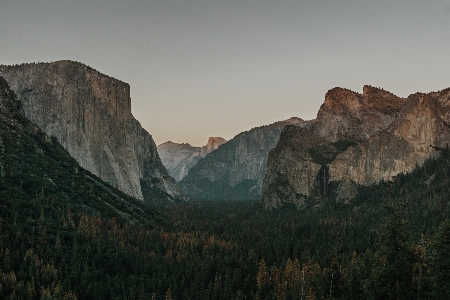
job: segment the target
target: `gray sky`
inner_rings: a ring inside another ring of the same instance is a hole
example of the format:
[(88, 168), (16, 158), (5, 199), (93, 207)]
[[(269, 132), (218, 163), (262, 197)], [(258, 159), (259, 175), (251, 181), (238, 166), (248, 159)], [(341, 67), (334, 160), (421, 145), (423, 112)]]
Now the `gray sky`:
[(206, 0), (202, 1), (98, 0), (0, 0), (0, 64), (9, 64), (67, 59), (82, 62), (106, 74), (131, 84), (132, 113), (152, 135), (157, 144), (170, 140), (176, 142), (188, 142), (196, 146), (205, 145), (209, 136), (220, 136), (228, 140), (240, 132), (295, 116), (305, 119), (314, 119), (328, 89), (338, 86), (361, 92), (364, 84), (378, 86), (404, 97), (412, 93), (439, 90), (450, 86), (450, 1), (384, 1), (338, 0), (330, 1)]

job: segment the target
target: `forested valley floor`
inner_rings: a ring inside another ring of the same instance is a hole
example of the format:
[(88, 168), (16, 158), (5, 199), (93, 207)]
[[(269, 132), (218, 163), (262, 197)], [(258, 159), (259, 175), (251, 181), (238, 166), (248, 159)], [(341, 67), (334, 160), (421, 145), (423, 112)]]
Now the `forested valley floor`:
[[(54, 145), (42, 141), (41, 148), (53, 154), (51, 163), (28, 154), (29, 160), (19, 172), (10, 172), (0, 178), (0, 298), (5, 299), (450, 299), (450, 224), (448, 220), (450, 205), (450, 157), (448, 149), (442, 149), (441, 157), (430, 160), (410, 174), (397, 176), (393, 183), (382, 183), (360, 189), (358, 196), (347, 205), (330, 200), (318, 206), (300, 211), (290, 206), (266, 212), (258, 202), (191, 202), (166, 205), (145, 205), (123, 195), (113, 194), (113, 188), (98, 184), (93, 176), (77, 170), (54, 140)], [(17, 145), (30, 145), (31, 141), (11, 144), (12, 153), (20, 152)], [(17, 156), (11, 155), (8, 163), (19, 163)]]

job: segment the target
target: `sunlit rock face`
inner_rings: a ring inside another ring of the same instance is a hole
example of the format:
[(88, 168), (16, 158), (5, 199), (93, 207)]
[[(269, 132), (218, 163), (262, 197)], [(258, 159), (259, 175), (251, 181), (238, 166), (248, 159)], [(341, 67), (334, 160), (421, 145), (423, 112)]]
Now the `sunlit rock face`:
[(200, 149), (200, 155), (202, 158), (206, 156), (208, 154), (217, 149), (218, 149), (218, 147), (226, 142), (226, 140), (220, 137), (209, 137), (207, 144)]
[(44, 130), (48, 135), (55, 136), (81, 166), (130, 195), (142, 200), (175, 200), (184, 198), (174, 179), (170, 177), (161, 162), (152, 137), (131, 114), (130, 88), (128, 84), (105, 75), (83, 64), (70, 61), (60, 61), (52, 63), (26, 64), (15, 66), (0, 66), (0, 75), (6, 79), (22, 104), (25, 116)]
[(157, 146), (157, 149), (162, 162), (172, 177), (177, 181), (179, 181), (186, 176), (189, 170), (201, 159), (211, 152), (217, 149), (221, 145), (227, 141), (220, 137), (210, 137), (206, 145), (202, 147), (194, 147), (186, 143), (176, 143), (169, 141), (161, 144)]
[(211, 152), (197, 163), (179, 183), (182, 189), (189, 195), (195, 198), (217, 200), (242, 199), (258, 199), (261, 195), (262, 184), (267, 164), (267, 159), (269, 151), (276, 146), (278, 139), (283, 128), (287, 125), (293, 125), (303, 127), (307, 127), (311, 125), (311, 121), (304, 121), (298, 118), (291, 118), (291, 119), (274, 123), (270, 125), (258, 127), (239, 134), (219, 147), (217, 150)]
[(309, 129), (290, 127), (285, 128), (275, 149), (270, 152), (267, 170), (263, 185), (262, 202), (266, 208), (274, 208), (286, 203), (292, 203), (299, 207), (318, 204), (330, 197), (343, 202), (348, 202), (355, 194), (357, 185), (369, 185), (382, 180), (390, 180), (399, 173), (409, 172), (417, 165), (421, 165), (427, 158), (439, 155), (439, 149), (450, 143), (450, 89), (426, 94), (416, 93), (406, 99), (397, 97), (389, 92), (365, 85), (362, 94), (339, 88), (332, 89), (326, 94), (324, 103), (319, 110), (316, 121)]
[(349, 90), (340, 88), (335, 88), (327, 92), (324, 102), (319, 110), (315, 123), (312, 129), (314, 133), (319, 135), (331, 142), (336, 142), (343, 139), (365, 140), (380, 131), (385, 129), (393, 122), (401, 108), (405, 104), (405, 99), (396, 96), (386, 91), (368, 86), (364, 86), (362, 95)]

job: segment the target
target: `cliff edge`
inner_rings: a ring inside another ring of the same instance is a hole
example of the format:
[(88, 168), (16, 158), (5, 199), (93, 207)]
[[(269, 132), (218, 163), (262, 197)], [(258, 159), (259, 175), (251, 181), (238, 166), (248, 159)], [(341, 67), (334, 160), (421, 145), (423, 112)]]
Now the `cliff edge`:
[(128, 84), (105, 75), (81, 63), (70, 61), (59, 61), (51, 63), (36, 63), (11, 66), (0, 66), (0, 75), (5, 78), (21, 103), (25, 116), (35, 123), (48, 135), (56, 137), (64, 148), (74, 157), (81, 166), (117, 188), (138, 199), (149, 201), (180, 200), (184, 198), (174, 179), (170, 177), (159, 157), (152, 137), (131, 114), (130, 88)]
[(384, 90), (365, 85), (361, 94), (340, 88), (334, 88), (326, 94), (324, 103), (319, 110), (316, 121), (310, 128), (297, 128), (290, 126), (285, 128), (276, 147), (269, 154), (268, 165), (263, 185), (262, 202), (266, 208), (274, 208), (286, 203), (294, 203), (298, 208), (317, 205), (330, 198), (343, 202), (349, 202), (355, 194), (359, 185), (370, 185), (382, 180), (389, 181), (400, 173), (410, 172), (418, 165), (422, 165), (426, 159), (440, 155), (440, 150), (450, 143), (450, 89), (426, 94), (418, 93), (411, 95), (407, 99), (398, 97)]

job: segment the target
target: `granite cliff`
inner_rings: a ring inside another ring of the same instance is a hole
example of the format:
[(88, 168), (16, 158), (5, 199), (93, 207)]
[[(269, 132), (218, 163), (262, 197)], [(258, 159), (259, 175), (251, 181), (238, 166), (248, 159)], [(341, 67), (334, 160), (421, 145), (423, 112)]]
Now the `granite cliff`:
[(265, 172), (269, 150), (276, 146), (278, 140), (281, 132), (286, 125), (293, 125), (301, 127), (307, 127), (311, 125), (311, 121), (304, 121), (298, 118), (291, 118), (291, 119), (274, 123), (270, 125), (255, 128), (239, 134), (210, 153), (203, 159), (199, 160), (197, 164), (189, 170), (188, 174), (179, 182), (182, 189), (190, 196), (201, 199), (221, 200), (234, 199), (258, 199), (261, 195), (261, 189)]
[(130, 88), (128, 84), (105, 75), (83, 64), (70, 61), (59, 61), (51, 63), (25, 64), (13, 66), (0, 66), (0, 75), (5, 78), (21, 103), (25, 116), (40, 127), (47, 135), (56, 137), (61, 144), (77, 161), (80, 165), (113, 186), (138, 199), (149, 201), (174, 200), (184, 199), (183, 194), (160, 161), (155, 144), (151, 136), (131, 114)]
[[(20, 103), (4, 78), (0, 77), (0, 177), (1, 221), (2, 225), (14, 224), (26, 221), (26, 228), (33, 228), (32, 235), (35, 236), (34, 229), (30, 224), (40, 214), (43, 221), (43, 212), (50, 207), (61, 217), (61, 213), (67, 210), (73, 216), (82, 213), (89, 215), (115, 217), (119, 222), (127, 220), (132, 224), (160, 225), (155, 222), (158, 218), (157, 213), (138, 200), (126, 194), (105, 182), (90, 172), (82, 168), (70, 154), (53, 138), (44, 133), (38, 126), (25, 117)], [(53, 223), (53, 230), (62, 230)], [(47, 220), (55, 221), (50, 216)]]
[(162, 162), (172, 177), (177, 181), (179, 181), (186, 176), (188, 172), (199, 160), (203, 158), (209, 153), (217, 149), (221, 145), (227, 141), (220, 137), (210, 137), (207, 144), (202, 147), (194, 147), (187, 143), (176, 143), (169, 141), (161, 144), (157, 146), (157, 149)]
[(398, 97), (386, 91), (366, 85), (362, 94), (339, 88), (332, 89), (326, 94), (324, 103), (319, 110), (315, 123), (309, 128), (297, 128), (290, 126), (285, 128), (276, 147), (269, 154), (267, 172), (263, 183), (262, 203), (267, 208), (274, 208), (286, 203), (292, 203), (299, 207), (305, 207), (322, 203), (326, 199), (332, 198), (344, 202), (350, 201), (357, 191), (358, 185), (370, 185), (382, 180), (391, 181), (397, 174), (408, 172), (418, 165), (422, 164), (427, 158), (439, 155), (439, 149), (446, 147), (450, 140), (450, 89), (426, 94), (419, 93), (411, 95), (406, 99)]

